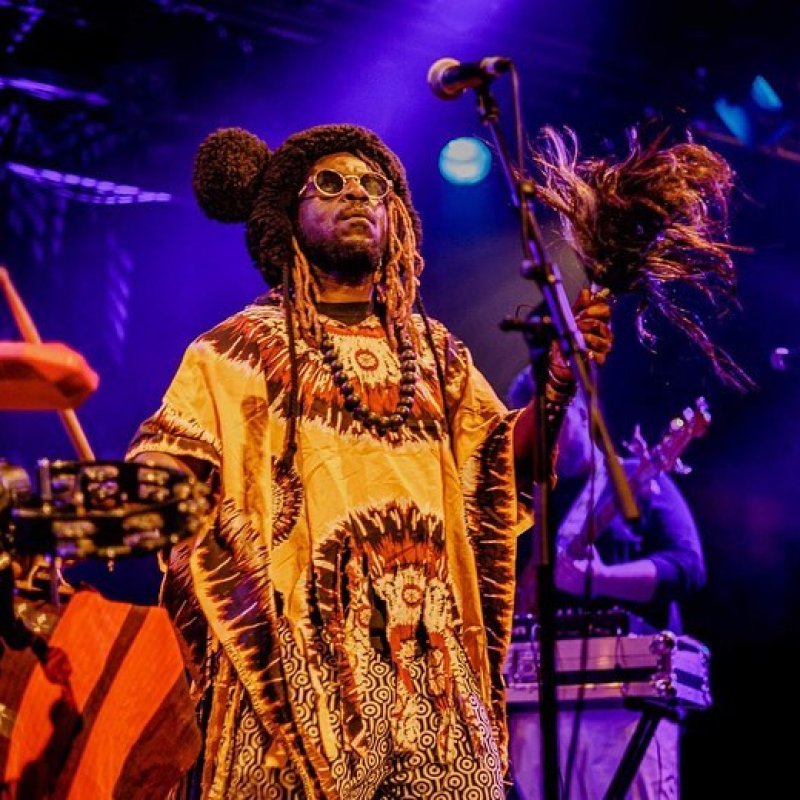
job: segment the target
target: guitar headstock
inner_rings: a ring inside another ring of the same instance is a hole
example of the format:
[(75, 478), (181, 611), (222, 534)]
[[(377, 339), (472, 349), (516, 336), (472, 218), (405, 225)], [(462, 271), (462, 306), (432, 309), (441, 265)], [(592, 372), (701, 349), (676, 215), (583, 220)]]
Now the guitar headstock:
[(695, 400), (693, 405), (684, 409), (680, 415), (672, 419), (668, 429), (658, 444), (651, 451), (651, 457), (663, 471), (675, 470), (682, 474), (690, 471), (680, 460), (680, 456), (692, 440), (703, 436), (707, 431), (711, 421), (711, 415), (706, 401), (702, 396)]

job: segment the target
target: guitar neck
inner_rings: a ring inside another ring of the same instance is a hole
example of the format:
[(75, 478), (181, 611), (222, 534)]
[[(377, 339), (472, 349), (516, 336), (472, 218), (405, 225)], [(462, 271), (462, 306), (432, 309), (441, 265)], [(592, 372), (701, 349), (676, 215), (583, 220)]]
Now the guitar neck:
[[(645, 496), (650, 483), (661, 474), (676, 469), (687, 472), (687, 468), (680, 463), (680, 456), (694, 438), (704, 435), (711, 420), (705, 398), (699, 397), (693, 406), (684, 410), (681, 415), (672, 420), (667, 431), (655, 447), (648, 448), (637, 425), (629, 450), (637, 460), (636, 468), (628, 478), (633, 495), (639, 497)], [(574, 538), (564, 543), (564, 547), (575, 557), (581, 557), (590, 541), (594, 539), (611, 525), (618, 513), (614, 493), (601, 490), (600, 495), (577, 534), (572, 533), (575, 528), (565, 534), (565, 539)]]
[[(613, 491), (604, 492), (587, 517), (579, 538), (575, 545), (579, 545), (582, 551), (595, 538), (612, 524), (618, 513), (614, 493)], [(637, 498), (641, 495), (648, 483), (658, 476), (660, 470), (657, 465), (647, 460), (641, 460), (634, 473), (627, 476), (632, 494)]]

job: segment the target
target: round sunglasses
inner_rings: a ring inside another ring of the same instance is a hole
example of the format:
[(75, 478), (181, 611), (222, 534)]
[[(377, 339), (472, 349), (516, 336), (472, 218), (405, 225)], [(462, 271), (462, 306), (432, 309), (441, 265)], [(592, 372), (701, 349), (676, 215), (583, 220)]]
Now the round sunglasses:
[(371, 200), (382, 200), (392, 188), (392, 181), (380, 173), (369, 171), (359, 174), (344, 175), (336, 170), (329, 168), (324, 168), (313, 174), (299, 192), (297, 196), (303, 196), (312, 185), (318, 193), (326, 197), (335, 197), (341, 194), (350, 180), (356, 180)]

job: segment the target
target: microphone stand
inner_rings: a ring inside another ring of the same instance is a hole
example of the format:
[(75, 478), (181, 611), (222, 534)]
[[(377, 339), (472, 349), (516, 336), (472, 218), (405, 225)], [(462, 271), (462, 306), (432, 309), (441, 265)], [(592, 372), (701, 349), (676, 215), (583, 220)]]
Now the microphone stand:
[[(499, 123), (499, 108), (487, 85), (475, 89), (480, 121), (489, 128), (511, 192), (512, 201), (520, 216), (521, 234), (524, 256), (521, 267), (522, 278), (536, 282), (547, 304), (552, 328), (563, 354), (571, 365), (576, 382), (586, 398), (594, 437), (604, 456), (609, 476), (623, 517), (630, 522), (639, 518), (638, 509), (611, 440), (605, 421), (597, 403), (585, 345), (566, 296), (560, 271), (547, 257), (542, 235), (534, 213), (532, 184), (525, 174), (522, 161), (515, 167), (504, 135)], [(534, 470), (534, 483), (532, 489), (534, 517), (534, 557), (537, 568), (537, 606), (539, 617), (539, 706), (543, 772), (542, 785), (544, 800), (560, 799), (555, 650), (555, 589), (554, 585), (555, 539), (551, 534), (550, 515), (550, 452), (544, 412), (544, 389), (547, 376), (547, 354), (550, 348), (546, 346), (543, 355), (532, 366), (536, 380), (539, 429), (531, 459)], [(518, 145), (522, 147), (521, 128), (517, 127)], [(516, 70), (511, 68), (516, 90)]]

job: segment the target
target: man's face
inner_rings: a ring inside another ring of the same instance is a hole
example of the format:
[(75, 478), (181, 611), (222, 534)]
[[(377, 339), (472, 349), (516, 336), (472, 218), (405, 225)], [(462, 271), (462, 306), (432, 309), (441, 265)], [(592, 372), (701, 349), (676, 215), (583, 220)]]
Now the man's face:
[(387, 218), (386, 199), (374, 200), (356, 178), (348, 177), (343, 190), (336, 196), (327, 196), (319, 192), (311, 180), (321, 169), (332, 169), (344, 176), (356, 176), (375, 171), (359, 157), (346, 153), (337, 153), (322, 157), (314, 165), (307, 176), (306, 188), (300, 198), (297, 224), (300, 244), (312, 264), (325, 272), (336, 274), (345, 279), (356, 279), (372, 272), (378, 265), (386, 247), (387, 235)]

